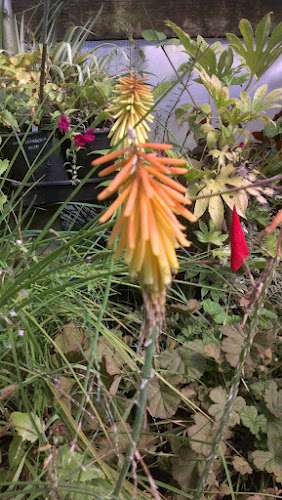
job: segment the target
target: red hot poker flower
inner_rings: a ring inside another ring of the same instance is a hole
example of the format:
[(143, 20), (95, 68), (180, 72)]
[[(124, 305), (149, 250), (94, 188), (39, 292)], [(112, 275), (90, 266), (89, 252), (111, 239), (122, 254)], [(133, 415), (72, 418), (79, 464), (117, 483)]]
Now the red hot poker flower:
[(231, 230), (230, 234), (231, 254), (231, 269), (234, 273), (241, 267), (247, 258), (250, 254), (248, 246), (245, 237), (236, 208), (235, 204), (233, 208)]

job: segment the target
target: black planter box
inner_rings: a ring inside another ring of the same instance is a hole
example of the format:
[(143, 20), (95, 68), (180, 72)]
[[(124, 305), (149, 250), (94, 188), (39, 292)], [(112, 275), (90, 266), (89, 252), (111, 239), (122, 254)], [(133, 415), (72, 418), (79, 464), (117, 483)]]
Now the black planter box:
[[(15, 159), (8, 175), (7, 188), (14, 190), (18, 187), (22, 187), (21, 195), (24, 205), (45, 205), (63, 202), (70, 197), (74, 190), (78, 190), (76, 194), (70, 198), (73, 202), (93, 202), (97, 200), (98, 186), (102, 181), (97, 175), (98, 171), (91, 166), (91, 161), (97, 157), (96, 151), (110, 148), (108, 137), (109, 129), (96, 129), (95, 134), (95, 141), (77, 152), (78, 163), (81, 167), (78, 171), (78, 182), (88, 175), (88, 179), (83, 181), (79, 187), (73, 181), (67, 167), (65, 154), (67, 146), (67, 140), (61, 144), (46, 131), (35, 132), (28, 134), (21, 134), (17, 136), (2, 134), (2, 140), (0, 157), (12, 160), (16, 153)], [(89, 177), (89, 171), (92, 167), (93, 173)]]

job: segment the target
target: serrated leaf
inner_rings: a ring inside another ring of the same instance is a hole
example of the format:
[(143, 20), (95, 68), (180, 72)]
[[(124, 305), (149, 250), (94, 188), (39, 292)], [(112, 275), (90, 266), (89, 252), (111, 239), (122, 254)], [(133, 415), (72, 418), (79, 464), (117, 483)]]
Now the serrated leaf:
[(191, 449), (189, 445), (185, 444), (178, 448), (173, 459), (172, 457), (172, 475), (179, 485), (184, 492), (190, 491), (196, 487), (198, 478), (198, 467), (197, 469), (198, 458), (197, 454)]
[(222, 330), (223, 334), (225, 337), (222, 342), (221, 346), (227, 360), (232, 367), (236, 367), (238, 365), (239, 359), (240, 354), (244, 340), (243, 334), (239, 329), (234, 326), (225, 326)]
[(263, 415), (258, 415), (257, 408), (254, 406), (247, 406), (242, 409), (240, 416), (243, 425), (246, 427), (255, 435), (258, 437), (259, 433), (262, 432), (266, 432), (266, 423), (267, 425), (266, 417)]
[(199, 413), (194, 416), (194, 424), (188, 428), (188, 434), (190, 439), (190, 443), (193, 450), (201, 455), (208, 456), (210, 452), (210, 447), (213, 440), (213, 436), (214, 432), (211, 422), (202, 414)]
[[(209, 394), (210, 399), (214, 402), (209, 408), (209, 414), (213, 416), (216, 420), (220, 419), (224, 410), (224, 407), (228, 396), (226, 391), (223, 387), (219, 386), (219, 387), (212, 389)], [(240, 423), (240, 414), (243, 409), (246, 405), (245, 400), (239, 395), (235, 400), (233, 404), (228, 423), (228, 427), (232, 427)]]
[(276, 462), (275, 459), (270, 451), (266, 451), (258, 450), (254, 452), (253, 451), (252, 456), (255, 465), (258, 469), (275, 475), (277, 481), (281, 482), (282, 480), (282, 464)]
[(253, 471), (249, 464), (243, 457), (239, 456), (235, 456), (232, 461), (232, 464), (235, 470), (241, 474), (243, 475), (247, 474), (251, 474)]
[(181, 399), (177, 394), (168, 387), (160, 382), (155, 376), (149, 383), (148, 390), (148, 410), (151, 416), (158, 418), (169, 418), (173, 416), (176, 412)]
[(278, 387), (275, 381), (272, 380), (268, 385), (265, 392), (265, 400), (267, 407), (272, 414), (276, 417), (278, 418), (282, 418), (282, 390), (278, 390)]
[(10, 416), (11, 422), (17, 433), (24, 441), (28, 441), (33, 443), (39, 439), (39, 434), (43, 432), (43, 425), (41, 421), (37, 415), (20, 412), (13, 412)]

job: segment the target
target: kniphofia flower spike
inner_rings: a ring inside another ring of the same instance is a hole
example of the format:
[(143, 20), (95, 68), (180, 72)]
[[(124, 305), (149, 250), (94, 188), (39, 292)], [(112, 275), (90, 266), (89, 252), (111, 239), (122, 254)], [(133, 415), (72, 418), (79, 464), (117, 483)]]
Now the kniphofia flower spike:
[(168, 144), (158, 144), (145, 143), (133, 145), (110, 153), (93, 161), (92, 165), (97, 166), (115, 159), (113, 164), (100, 171), (99, 176), (104, 177), (111, 173), (119, 171), (110, 183), (98, 196), (98, 200), (103, 200), (118, 192), (118, 196), (100, 218), (100, 222), (105, 224), (120, 207), (120, 212), (111, 234), (109, 241), (110, 247), (117, 238), (117, 255), (124, 253), (126, 262), (129, 267), (131, 276), (140, 280), (142, 286), (153, 293), (162, 294), (171, 281), (172, 273), (178, 269), (178, 264), (175, 249), (180, 246), (187, 246), (191, 245), (184, 233), (185, 227), (177, 220), (178, 215), (194, 223), (197, 218), (185, 207), (191, 203), (186, 194), (186, 188), (171, 176), (186, 174), (186, 160), (159, 156), (158, 152), (165, 152), (172, 147)]
[(115, 96), (111, 105), (108, 111), (116, 121), (112, 127), (109, 135), (112, 145), (118, 145), (123, 139), (123, 146), (128, 146), (130, 143), (130, 139), (128, 136), (128, 130), (134, 129), (137, 141), (141, 143), (146, 141), (150, 130), (149, 123), (153, 121), (153, 117), (149, 112), (153, 105), (153, 95), (150, 87), (146, 82), (145, 78), (133, 73), (119, 79), (114, 89)]

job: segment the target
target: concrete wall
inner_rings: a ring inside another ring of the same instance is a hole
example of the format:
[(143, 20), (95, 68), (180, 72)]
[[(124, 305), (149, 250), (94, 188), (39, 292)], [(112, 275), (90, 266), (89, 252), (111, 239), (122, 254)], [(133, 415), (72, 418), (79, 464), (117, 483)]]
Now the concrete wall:
[[(164, 21), (169, 18), (185, 29), (191, 35), (201, 34), (207, 37), (219, 37), (230, 31), (237, 32), (239, 19), (246, 17), (252, 22), (257, 22), (262, 16), (271, 11), (274, 13), (273, 19), (275, 23), (282, 20), (282, 0), (102, 0), (64, 0), (61, 17), (59, 21), (59, 29), (62, 34), (69, 25), (83, 24), (91, 16), (95, 16), (103, 4), (103, 10), (95, 26), (95, 32), (88, 38), (93, 40), (110, 39), (125, 39), (131, 32), (136, 38), (140, 37), (143, 29), (154, 29), (165, 31)], [(34, 7), (38, 2), (34, 0), (12, 0), (14, 11), (18, 12)], [(57, 0), (50, 0), (51, 6), (55, 4)]]

